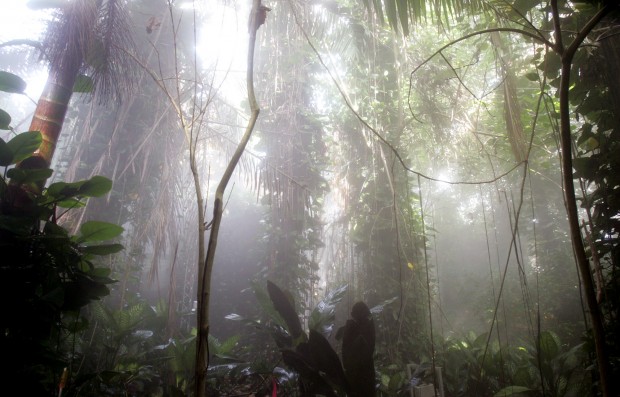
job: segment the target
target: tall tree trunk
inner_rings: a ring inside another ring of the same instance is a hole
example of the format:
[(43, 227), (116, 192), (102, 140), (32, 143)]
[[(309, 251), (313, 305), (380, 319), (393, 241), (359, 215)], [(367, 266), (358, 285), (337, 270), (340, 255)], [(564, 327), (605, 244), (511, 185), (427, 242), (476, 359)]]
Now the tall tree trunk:
[(29, 130), (32, 131), (39, 131), (42, 136), (42, 144), (35, 154), (44, 161), (46, 166), (50, 166), (67, 111), (69, 102), (73, 93), (73, 88), (78, 72), (78, 68), (74, 68), (70, 70), (51, 70), (47, 81), (36, 108)]
[(573, 142), (571, 134), (569, 99), (570, 77), (574, 55), (587, 36), (600, 21), (617, 6), (605, 6), (580, 30), (574, 40), (566, 48), (562, 43), (560, 21), (557, 0), (551, 2), (553, 13), (556, 44), (554, 49), (561, 57), (562, 62), (561, 77), (559, 89), (560, 109), (560, 130), (561, 162), (564, 194), (572, 244), (581, 278), (590, 316), (598, 366), (600, 386), (603, 397), (609, 397), (613, 396), (610, 365), (607, 355), (605, 338), (602, 318), (596, 297), (589, 261), (585, 249), (580, 229), (579, 218), (573, 178), (572, 146)]

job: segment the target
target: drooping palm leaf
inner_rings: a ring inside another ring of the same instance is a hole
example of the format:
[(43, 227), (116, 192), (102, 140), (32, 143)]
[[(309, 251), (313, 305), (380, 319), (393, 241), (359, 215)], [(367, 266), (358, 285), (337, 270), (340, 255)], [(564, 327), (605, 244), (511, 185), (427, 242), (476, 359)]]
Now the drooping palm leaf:
[(395, 31), (399, 31), (399, 26), (405, 36), (409, 34), (411, 24), (419, 22), (429, 16), (433, 17), (438, 21), (443, 23), (448, 22), (449, 18), (468, 12), (475, 13), (485, 10), (489, 8), (485, 1), (481, 0), (435, 0), (431, 1), (421, 0), (391, 0), (381, 1), (375, 0), (371, 1), (367, 0), (363, 0), (363, 3), (369, 11), (375, 13), (378, 20), (382, 23), (387, 22)]
[(121, 98), (132, 90), (136, 69), (126, 52), (132, 50), (134, 46), (131, 36), (130, 25), (121, 0), (77, 0), (68, 3), (57, 11), (53, 20), (49, 23), (44, 40), (45, 55), (50, 63), (50, 70), (57, 70), (71, 74), (80, 73), (90, 75), (93, 80), (97, 97), (100, 102)]

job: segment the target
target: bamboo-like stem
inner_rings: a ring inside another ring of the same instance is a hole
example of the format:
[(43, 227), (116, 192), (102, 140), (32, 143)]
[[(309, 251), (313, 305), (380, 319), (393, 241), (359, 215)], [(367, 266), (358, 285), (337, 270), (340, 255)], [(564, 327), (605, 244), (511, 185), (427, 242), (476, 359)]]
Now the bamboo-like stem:
[(214, 260), (219, 230), (223, 212), (223, 196), (228, 183), (250, 139), (260, 111), (254, 92), (253, 70), (256, 33), (259, 27), (259, 12), (266, 12), (261, 9), (261, 0), (253, 0), (253, 6), (250, 14), (249, 33), (249, 41), (247, 59), (247, 80), (248, 100), (250, 105), (251, 115), (243, 136), (225, 171), (215, 192), (213, 216), (206, 257), (199, 270), (198, 287), (197, 332), (197, 347), (195, 369), (195, 397), (206, 397), (206, 378), (209, 359), (208, 346), (208, 338), (210, 325), (209, 320), (210, 287)]

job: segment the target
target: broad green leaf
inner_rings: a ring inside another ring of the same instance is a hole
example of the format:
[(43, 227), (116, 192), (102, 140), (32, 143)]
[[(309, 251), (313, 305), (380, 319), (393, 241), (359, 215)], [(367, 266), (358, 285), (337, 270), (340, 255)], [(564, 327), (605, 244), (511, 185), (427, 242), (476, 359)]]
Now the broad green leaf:
[(52, 184), (47, 188), (46, 193), (48, 197), (52, 199), (56, 199), (60, 198), (65, 199), (73, 197), (77, 195), (79, 191), (79, 187), (85, 182), (81, 182), (71, 183), (61, 182), (57, 182)]
[(0, 129), (5, 130), (11, 129), (10, 128), (11, 118), (9, 114), (5, 111), (1, 109), (0, 110)]
[(98, 197), (103, 195), (107, 193), (111, 190), (112, 185), (112, 181), (106, 177), (100, 176), (95, 176), (90, 179), (86, 181), (79, 187), (78, 192), (79, 195), (87, 197)]
[(82, 75), (77, 76), (77, 77), (73, 87), (73, 92), (82, 93), (89, 93), (93, 92), (94, 86), (94, 84), (92, 78), (88, 76)]
[(538, 73), (534, 72), (530, 72), (530, 73), (525, 74), (525, 76), (528, 80), (533, 81), (539, 81), (539, 77)]
[(47, 188), (47, 195), (52, 198), (63, 199), (79, 196), (88, 197), (99, 197), (109, 192), (112, 186), (112, 181), (105, 177), (101, 176), (93, 176), (91, 179), (69, 183), (61, 182), (54, 183)]
[(587, 137), (583, 142), (579, 142), (579, 146), (584, 149), (590, 151), (594, 150), (598, 148), (599, 148), (599, 143), (597, 139), (593, 137)]
[(391, 377), (387, 386), (388, 386), (388, 390), (398, 390), (399, 388), (403, 383), (403, 377), (402, 373), (398, 372)]
[(102, 245), (86, 246), (81, 248), (83, 252), (87, 254), (98, 255), (108, 255), (113, 254), (119, 252), (125, 248), (122, 244), (104, 244)]
[(120, 235), (124, 230), (122, 227), (115, 224), (97, 221), (87, 221), (80, 228), (80, 235), (78, 238), (78, 242), (88, 242), (109, 240)]
[(540, 352), (544, 360), (550, 361), (557, 356), (560, 350), (560, 345), (559, 338), (553, 333), (549, 331), (543, 331), (540, 335), (539, 344), (540, 342)]
[(520, 386), (509, 386), (503, 389), (502, 389), (495, 394), (494, 393), (494, 397), (503, 397), (516, 395), (520, 393), (524, 393), (533, 390), (526, 387)]
[(12, 93), (23, 93), (27, 85), (23, 79), (18, 76), (8, 72), (4, 71), (0, 71), (0, 91)]
[(236, 347), (240, 339), (240, 335), (233, 335), (233, 336), (220, 343), (220, 354), (231, 354), (233, 351), (234, 347)]
[(41, 144), (42, 140), (41, 133), (32, 131), (19, 134), (13, 138), (7, 143), (8, 147), (13, 154), (12, 163), (16, 163), (29, 157), (38, 149)]
[(0, 138), (0, 166), (5, 167), (11, 164), (13, 156), (12, 152), (5, 141), (4, 140)]
[(85, 206), (85, 202), (84, 202), (77, 198), (72, 197), (67, 199), (58, 201), (56, 204), (60, 207), (63, 208), (80, 208)]
[(109, 277), (111, 273), (111, 269), (103, 267), (99, 267), (97, 268), (93, 268), (89, 273), (90, 276), (105, 278)]

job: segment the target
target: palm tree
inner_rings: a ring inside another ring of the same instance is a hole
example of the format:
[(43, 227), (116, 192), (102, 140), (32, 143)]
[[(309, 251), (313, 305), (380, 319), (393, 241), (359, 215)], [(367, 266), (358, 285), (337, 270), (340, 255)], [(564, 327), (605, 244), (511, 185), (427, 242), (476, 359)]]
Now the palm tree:
[(134, 73), (131, 61), (124, 52), (133, 46), (122, 0), (72, 0), (58, 9), (54, 18), (49, 24), (43, 42), (43, 56), (49, 63), (49, 76), (36, 108), (29, 130), (42, 132), (43, 142), (35, 154), (40, 160), (41, 166), (50, 167), (56, 146), (63, 125), (69, 102), (74, 92), (95, 92), (100, 103), (105, 103), (113, 99), (120, 100), (124, 94), (131, 89)]

